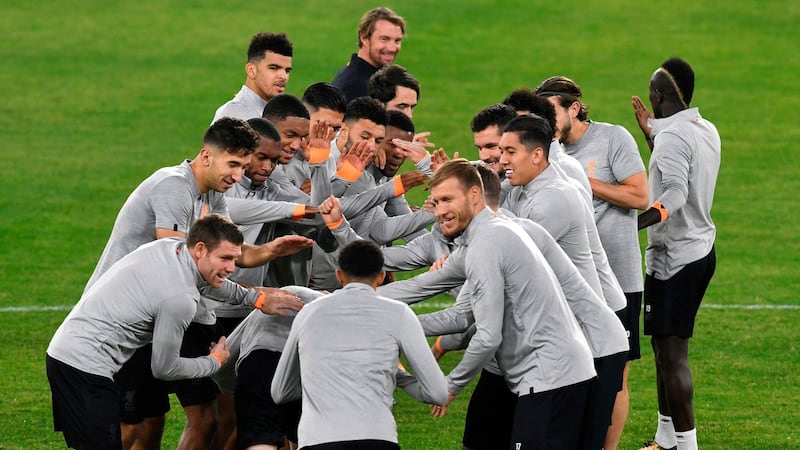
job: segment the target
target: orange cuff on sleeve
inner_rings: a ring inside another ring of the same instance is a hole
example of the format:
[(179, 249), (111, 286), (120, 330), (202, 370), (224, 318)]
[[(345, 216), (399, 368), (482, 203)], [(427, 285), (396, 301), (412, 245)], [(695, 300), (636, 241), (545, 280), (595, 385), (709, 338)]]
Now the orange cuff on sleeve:
[(306, 205), (301, 204), (297, 204), (292, 214), (292, 220), (298, 220), (303, 218), (305, 214), (306, 209)]
[(222, 358), (218, 353), (214, 352), (213, 352), (209, 354), (209, 356), (215, 358), (217, 361), (220, 367), (223, 365)]
[(669, 214), (666, 208), (662, 205), (660, 201), (657, 201), (651, 206), (659, 211), (660, 215), (660, 221), (662, 222), (666, 220), (669, 216)]
[(349, 161), (345, 161), (341, 168), (335, 173), (343, 179), (351, 183), (357, 180), (361, 175), (362, 171), (357, 168), (351, 163)]
[(309, 147), (310, 155), (308, 162), (312, 164), (319, 163), (326, 161), (329, 157), (330, 153), (330, 148), (326, 149), (313, 147)]
[(331, 230), (335, 230), (339, 228), (344, 221), (344, 217), (342, 216), (340, 219), (333, 223), (327, 224), (325, 225)]
[(405, 191), (402, 182), (401, 177), (398, 176), (393, 179), (394, 189), (394, 195), (397, 196), (403, 195)]
[(267, 295), (265, 291), (260, 291), (258, 296), (253, 306), (254, 306), (255, 309), (259, 309), (260, 310), (264, 303), (266, 299)]
[(441, 345), (441, 336), (438, 336), (436, 340), (434, 346), (435, 350), (441, 354), (443, 354), (442, 355), (446, 353), (442, 348)]

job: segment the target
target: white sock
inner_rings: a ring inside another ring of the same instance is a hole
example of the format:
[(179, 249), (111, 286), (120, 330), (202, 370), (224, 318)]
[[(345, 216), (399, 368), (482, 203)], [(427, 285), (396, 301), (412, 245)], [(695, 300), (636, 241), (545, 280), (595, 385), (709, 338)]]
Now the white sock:
[(676, 446), (677, 444), (675, 432), (671, 417), (662, 415), (659, 411), (658, 416), (658, 427), (654, 439), (657, 444), (664, 448), (671, 448)]
[(678, 450), (698, 450), (698, 447), (696, 433), (696, 428), (687, 431), (675, 432), (677, 442), (677, 446)]

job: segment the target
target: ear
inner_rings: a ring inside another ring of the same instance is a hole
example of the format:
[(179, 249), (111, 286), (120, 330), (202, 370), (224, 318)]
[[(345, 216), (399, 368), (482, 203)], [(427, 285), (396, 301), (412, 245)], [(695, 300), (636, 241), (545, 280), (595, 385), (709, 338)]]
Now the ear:
[(205, 242), (200, 241), (195, 244), (193, 248), (193, 252), (196, 258), (199, 259), (204, 258), (208, 253), (208, 248), (205, 243)]
[(570, 119), (576, 118), (579, 113), (581, 108), (581, 104), (577, 101), (572, 103), (568, 109), (568, 112)]
[(345, 285), (347, 280), (344, 274), (341, 270), (342, 269), (337, 269), (336, 268), (335, 273), (336, 278), (343, 287)]
[(543, 147), (539, 146), (536, 146), (532, 151), (531, 160), (531, 164), (533, 165), (537, 165), (541, 164), (541, 163), (544, 158), (544, 152)]
[(213, 153), (209, 148), (205, 147), (203, 147), (200, 152), (198, 158), (203, 165), (203, 166), (208, 167), (210, 166), (212, 161), (213, 161)]
[(248, 62), (245, 67), (247, 77), (250, 79), (255, 79), (257, 69), (254, 63)]
[(376, 277), (374, 282), (373, 287), (376, 288), (381, 285), (384, 281), (386, 276), (386, 272), (385, 271), (381, 271)]
[(360, 35), (359, 38), (360, 44), (361, 42), (361, 47), (363, 47), (367, 45), (369, 41), (369, 36), (365, 35)]

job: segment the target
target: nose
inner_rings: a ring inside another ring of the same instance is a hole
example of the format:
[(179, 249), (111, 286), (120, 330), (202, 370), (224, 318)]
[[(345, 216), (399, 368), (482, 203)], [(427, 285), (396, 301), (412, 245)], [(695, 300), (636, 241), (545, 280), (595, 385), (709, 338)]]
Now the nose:
[(234, 181), (239, 182), (244, 174), (244, 170), (245, 170), (244, 166), (240, 166), (233, 171), (232, 177)]

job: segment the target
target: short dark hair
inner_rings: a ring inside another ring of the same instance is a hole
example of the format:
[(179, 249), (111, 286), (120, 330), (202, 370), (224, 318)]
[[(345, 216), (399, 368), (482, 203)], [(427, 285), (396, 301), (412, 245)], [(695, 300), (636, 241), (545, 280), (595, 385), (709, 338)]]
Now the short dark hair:
[(510, 96), (506, 98), (506, 102), (516, 93), (520, 94), (511, 102), (515, 102), (519, 106), (510, 105), (518, 111), (527, 111), (528, 113), (543, 117), (550, 125), (554, 131), (556, 128), (556, 114), (554, 106), (544, 97), (535, 95), (532, 91), (526, 89), (514, 91)]
[(260, 118), (252, 118), (247, 120), (247, 122), (259, 136), (261, 138), (265, 138), (274, 142), (281, 142), (280, 134), (279, 132), (273, 123), (266, 119)]
[(501, 190), (501, 182), (498, 174), (481, 162), (479, 162), (474, 164), (482, 181), (484, 196), (487, 204), (495, 207), (499, 206)]
[(572, 103), (577, 102), (580, 104), (580, 110), (577, 115), (577, 120), (584, 121), (588, 119), (588, 107), (581, 101), (582, 95), (580, 86), (572, 80), (563, 76), (553, 76), (540, 83), (535, 90), (536, 95), (547, 97), (556, 96), (559, 100), (559, 104), (563, 107), (569, 107)]
[(302, 97), (302, 101), (309, 111), (316, 111), (323, 108), (344, 114), (346, 110), (347, 101), (341, 89), (327, 82), (318, 82), (308, 86)]
[(414, 90), (419, 100), (420, 94), (420, 85), (416, 78), (408, 72), (408, 70), (401, 66), (393, 64), (380, 69), (371, 76), (368, 82), (368, 95), (380, 101), (385, 104), (396, 97), (396, 88), (399, 86)]
[(680, 99), (684, 100), (685, 105), (688, 107), (692, 99), (695, 82), (695, 77), (694, 72), (690, 65), (683, 59), (676, 57), (672, 57), (664, 62), (660, 67), (674, 80), (678, 95)]
[(540, 116), (533, 114), (526, 114), (518, 116), (509, 122), (502, 131), (504, 132), (517, 133), (520, 141), (526, 148), (526, 150), (531, 151), (538, 146), (543, 148), (545, 157), (549, 156), (549, 148), (552, 141), (554, 132), (548, 121)]
[(371, 241), (365, 240), (356, 240), (344, 247), (340, 252), (338, 256), (338, 264), (341, 271), (348, 276), (359, 279), (369, 279), (377, 276), (383, 271), (384, 259), (382, 251), (378, 245)]
[(516, 113), (512, 107), (504, 104), (496, 104), (487, 107), (479, 111), (472, 119), (470, 123), (470, 127), (473, 133), (476, 133), (482, 131), (491, 126), (497, 126), (501, 129), (511, 120), (516, 117)]
[(401, 28), (401, 32), (405, 35), (405, 22), (403, 18), (390, 9), (385, 7), (376, 7), (363, 15), (360, 20), (358, 30), (358, 46), (360, 49), (362, 45), (361, 40), (362, 37), (369, 39), (374, 31), (376, 23), (380, 20), (385, 20)]
[(378, 125), (386, 125), (388, 120), (388, 116), (383, 104), (377, 100), (366, 96), (355, 98), (349, 102), (343, 119), (345, 122), (354, 121), (361, 119), (366, 119), (371, 121)]
[(212, 213), (194, 222), (190, 228), (186, 238), (186, 243), (188, 247), (192, 247), (199, 242), (203, 242), (208, 249), (212, 250), (216, 248), (224, 241), (230, 242), (236, 245), (242, 245), (244, 239), (242, 234), (236, 225), (227, 217), (214, 213)]
[(247, 51), (248, 62), (259, 60), (264, 58), (267, 51), (290, 57), (293, 57), (293, 48), (292, 44), (288, 39), (285, 33), (280, 33), (260, 32), (252, 37)]
[(252, 154), (258, 145), (259, 137), (249, 124), (242, 120), (229, 117), (223, 117), (214, 122), (206, 131), (203, 138), (203, 145), (208, 145), (217, 147), (229, 153), (237, 154), (242, 152), (246, 155)]
[(387, 111), (388, 120), (386, 126), (389, 127), (393, 127), (409, 133), (415, 133), (415, 128), (412, 120), (406, 115), (399, 111), (394, 110), (390, 111)]
[(285, 120), (288, 117), (297, 117), (310, 119), (310, 115), (307, 109), (298, 98), (290, 94), (279, 94), (269, 100), (266, 104), (262, 113), (262, 117), (273, 122)]
[(537, 96), (533, 90), (526, 88), (521, 88), (513, 91), (504, 99), (502, 103), (512, 107), (516, 112), (525, 111), (530, 111), (530, 105)]
[(438, 168), (429, 181), (428, 187), (432, 189), (446, 180), (450, 178), (457, 178), (465, 191), (476, 185), (483, 193), (483, 185), (480, 176), (476, 167), (466, 159), (458, 158), (447, 162)]

